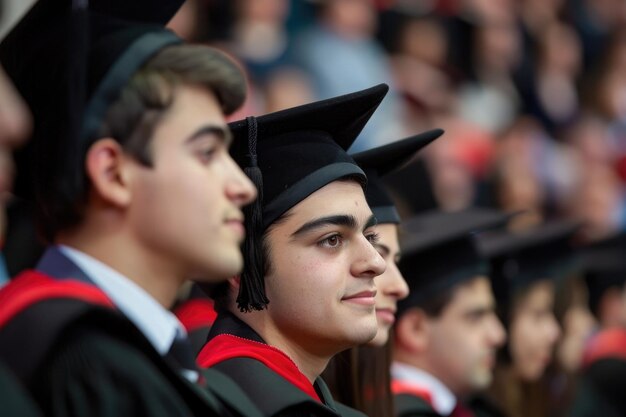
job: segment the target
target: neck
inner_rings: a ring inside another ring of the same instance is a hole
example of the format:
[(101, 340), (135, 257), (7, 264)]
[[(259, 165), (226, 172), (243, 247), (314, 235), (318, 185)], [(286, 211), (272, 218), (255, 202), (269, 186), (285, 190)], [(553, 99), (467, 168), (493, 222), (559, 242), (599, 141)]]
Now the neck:
[(54, 243), (65, 245), (81, 251), (107, 265), (135, 283), (144, 290), (165, 308), (171, 308), (175, 300), (178, 291), (185, 281), (185, 276), (168, 262), (168, 257), (153, 251), (133, 238), (120, 227), (110, 227), (110, 224), (96, 225), (85, 222), (73, 230), (60, 233)]
[(298, 368), (306, 377), (313, 384), (326, 367), (333, 354), (324, 354), (316, 352), (311, 349), (315, 344), (309, 343), (299, 343), (286, 335), (275, 327), (263, 320), (266, 311), (262, 311), (249, 313), (241, 313), (236, 309), (231, 311), (260, 335), (267, 344), (280, 350), (284, 353), (295, 363)]

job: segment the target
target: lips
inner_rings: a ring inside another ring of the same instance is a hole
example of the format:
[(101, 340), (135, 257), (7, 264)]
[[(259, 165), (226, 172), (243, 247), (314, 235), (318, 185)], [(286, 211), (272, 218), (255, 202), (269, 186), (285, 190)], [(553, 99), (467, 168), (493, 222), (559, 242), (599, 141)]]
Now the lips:
[(352, 303), (364, 305), (371, 306), (375, 305), (376, 290), (368, 290), (364, 291), (349, 295), (345, 296), (340, 300)]
[(395, 321), (395, 316), (396, 310), (392, 308), (376, 308), (376, 314), (379, 320), (387, 324), (393, 324)]
[(243, 238), (245, 235), (245, 228), (243, 222), (243, 218), (235, 217), (237, 218), (233, 218), (227, 219), (225, 220), (225, 224), (230, 228), (236, 232), (239, 238)]

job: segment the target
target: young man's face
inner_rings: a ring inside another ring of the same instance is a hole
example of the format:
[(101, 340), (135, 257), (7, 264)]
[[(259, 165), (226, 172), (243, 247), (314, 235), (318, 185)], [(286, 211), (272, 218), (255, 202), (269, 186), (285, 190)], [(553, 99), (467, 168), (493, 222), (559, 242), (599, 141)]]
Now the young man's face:
[(374, 339), (371, 340), (369, 344), (373, 346), (383, 346), (387, 341), (389, 337), (389, 332), (395, 321), (395, 314), (397, 310), (397, 301), (407, 297), (409, 293), (408, 285), (399, 270), (396, 264), (400, 257), (399, 248), (397, 225), (389, 223), (377, 225), (378, 241), (373, 245), (386, 262), (387, 266), (385, 272), (375, 279), (377, 289), (376, 302), (375, 306), (378, 323), (378, 330)]
[(385, 271), (385, 263), (371, 243), (375, 236), (375, 220), (366, 202), (361, 186), (353, 181), (335, 181), (316, 191), (289, 211), (283, 221), (272, 226), (268, 232), (268, 241), (270, 248), (271, 271), (265, 278), (266, 291), (270, 302), (265, 313), (280, 336), (308, 351), (314, 349), (318, 355), (332, 355), (343, 349), (367, 342), (375, 336), (378, 327), (375, 311), (376, 286), (373, 279)]
[(492, 380), (497, 348), (505, 342), (505, 332), (495, 313), (495, 303), (489, 279), (482, 277), (478, 277), (470, 281), (459, 285), (454, 291), (452, 298), (439, 317), (427, 319), (428, 344), (427, 353), (432, 372), (457, 395), (464, 395), (487, 387)]
[(533, 381), (541, 377), (552, 358), (554, 346), (560, 334), (560, 329), (553, 312), (554, 292), (553, 283), (548, 280), (542, 280), (531, 286), (523, 296), (517, 302), (513, 312), (510, 327), (510, 351), (514, 367), (518, 375), (524, 380)]
[(240, 208), (255, 199), (256, 191), (253, 185), (228, 154), (230, 138), (221, 109), (214, 95), (199, 87), (179, 86), (173, 104), (155, 130), (151, 144), (153, 167), (147, 167), (137, 164), (133, 173), (137, 176), (132, 192), (133, 200), (129, 211), (135, 234), (142, 244), (158, 257), (157, 262), (163, 262), (164, 267), (180, 268), (172, 272), (182, 276), (206, 277), (210, 281), (223, 280), (241, 271), (243, 262), (239, 247), (244, 237), (243, 216)]

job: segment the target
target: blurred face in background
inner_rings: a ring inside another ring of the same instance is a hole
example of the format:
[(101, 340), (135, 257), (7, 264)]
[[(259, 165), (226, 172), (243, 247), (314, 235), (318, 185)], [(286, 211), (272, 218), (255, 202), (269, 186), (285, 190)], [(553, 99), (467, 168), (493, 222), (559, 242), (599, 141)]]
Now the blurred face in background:
[(27, 107), (5, 73), (0, 66), (0, 150), (2, 153), (2, 169), (0, 173), (0, 181), (3, 185), (0, 189), (3, 195), (9, 190), (12, 173), (12, 167), (10, 155), (11, 151), (23, 143), (27, 138), (31, 130), (31, 117)]
[(527, 381), (534, 381), (540, 378), (552, 359), (554, 346), (560, 335), (560, 328), (553, 313), (554, 295), (554, 284), (548, 280), (543, 280), (533, 284), (517, 298), (512, 314), (509, 329), (509, 345), (514, 370), (521, 379)]
[(395, 321), (398, 301), (407, 297), (409, 293), (408, 285), (396, 265), (399, 260), (398, 226), (390, 223), (380, 224), (376, 227), (379, 238), (373, 245), (381, 256), (386, 262), (387, 267), (384, 273), (375, 278), (377, 290), (375, 301), (376, 316), (378, 323), (378, 329), (375, 337), (369, 343), (369, 345), (379, 347), (385, 345), (389, 338), (389, 332)]
[(488, 387), (492, 380), (497, 349), (505, 343), (506, 333), (495, 313), (495, 303), (490, 282), (486, 277), (477, 277), (472, 280), (459, 285), (450, 301), (439, 316), (427, 319), (428, 346), (425, 361), (428, 367), (426, 370), (438, 378), (457, 395), (466, 395)]
[[(14, 178), (14, 168), (13, 159), (11, 154), (13, 150), (25, 142), (31, 132), (32, 122), (29, 110), (5, 73), (0, 66), (0, 205), (4, 206), (7, 202), (11, 195), (13, 178)], [(4, 210), (0, 210), (0, 236), (4, 235), (5, 224), (4, 217)]]

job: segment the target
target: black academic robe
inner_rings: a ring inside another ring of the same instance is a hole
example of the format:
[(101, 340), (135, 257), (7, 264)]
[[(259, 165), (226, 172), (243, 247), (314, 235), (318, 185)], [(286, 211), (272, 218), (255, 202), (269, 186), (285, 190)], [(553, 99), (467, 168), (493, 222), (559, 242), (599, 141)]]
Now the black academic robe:
[[(362, 413), (334, 401), (324, 381), (319, 377), (312, 386), (298, 370), (296, 365), (281, 352), (265, 343), (261, 337), (246, 324), (231, 314), (221, 312), (212, 326), (208, 342), (199, 355), (198, 362), (201, 366), (209, 366), (222, 372), (230, 377), (239, 385), (265, 417), (308, 416), (312, 417), (365, 416)], [(211, 346), (221, 346), (217, 344), (224, 335), (241, 343), (241, 356), (221, 358), (222, 348), (213, 351)], [(260, 356), (254, 357), (254, 353), (263, 355), (266, 360), (262, 360)]]
[[(395, 380), (392, 384), (392, 390), (394, 398), (394, 404), (397, 417), (449, 417), (440, 415), (433, 407), (430, 401), (430, 394), (425, 391), (409, 386)], [(468, 403), (465, 402), (457, 405), (450, 415), (452, 417), (503, 417), (499, 413), (480, 398), (476, 398)]]
[(35, 417), (42, 416), (37, 409), (33, 400), (28, 395), (16, 378), (12, 374), (4, 365), (0, 365), (0, 415), (4, 416)]
[(217, 315), (214, 308), (213, 300), (206, 295), (203, 290), (200, 289), (198, 285), (194, 284), (188, 297), (177, 305), (173, 310), (174, 313), (186, 329), (193, 352), (197, 355), (204, 346), (207, 340), (212, 325)]
[(397, 417), (441, 417), (427, 400), (418, 395), (407, 393), (394, 394), (394, 404)]
[[(206, 371), (200, 384), (193, 383), (183, 377), (179, 369), (160, 355), (138, 329), (118, 310), (101, 290), (85, 281), (80, 271), (56, 276), (78, 276), (84, 280), (58, 279), (38, 271), (26, 271), (0, 290), (0, 357), (27, 389), (46, 416), (261, 416), (239, 387), (227, 377), (214, 370)], [(77, 267), (55, 250), (51, 255), (54, 261), (52, 265), (61, 273)], [(42, 265), (49, 270), (50, 261)]]
[(626, 413), (626, 397), (623, 390), (626, 385), (626, 359), (622, 357), (601, 358), (589, 365), (584, 371), (578, 384), (576, 396), (569, 412), (569, 417), (593, 417), (597, 416), (608, 417), (624, 417)]

